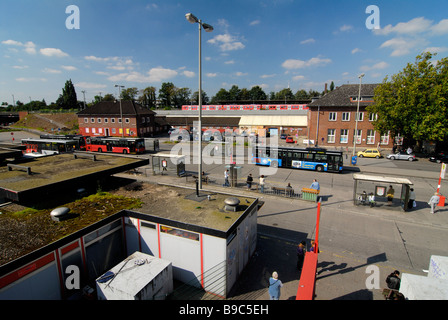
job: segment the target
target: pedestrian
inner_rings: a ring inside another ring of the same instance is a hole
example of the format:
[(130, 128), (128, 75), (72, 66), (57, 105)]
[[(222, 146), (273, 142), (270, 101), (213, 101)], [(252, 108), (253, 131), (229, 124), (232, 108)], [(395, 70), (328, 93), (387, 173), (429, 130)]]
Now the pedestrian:
[(253, 179), (252, 174), (249, 174), (246, 180), (246, 182), (248, 190), (250, 190), (252, 186)]
[(265, 176), (263, 175), (261, 175), (259, 180), (260, 190), (261, 193), (264, 193), (265, 181)]
[(281, 280), (278, 279), (278, 273), (274, 271), (272, 275), (269, 280), (269, 288), (268, 293), (269, 291), (270, 300), (279, 300), (280, 296), (280, 289), (283, 285), (281, 281)]
[(389, 206), (391, 203), (392, 205), (392, 203), (394, 196), (394, 190), (392, 186), (393, 185), (390, 185), (388, 190), (387, 193), (387, 198)]
[[(316, 244), (314, 239), (312, 239), (310, 243), (311, 243), (311, 246), (309, 251), (312, 252), (316, 251), (315, 250)], [(317, 249), (317, 253), (320, 253), (320, 251), (318, 247)]]
[(318, 191), (320, 190), (320, 186), (317, 180), (315, 178), (309, 188), (312, 189), (318, 190)]
[(412, 208), (416, 207), (415, 199), (416, 197), (415, 193), (413, 188), (410, 189), (410, 190), (408, 206), (408, 209), (412, 209)]
[(298, 244), (297, 249), (297, 269), (301, 272), (303, 265), (304, 260), (306, 251), (306, 242), (304, 241), (302, 241)]
[(291, 197), (293, 195), (294, 191), (290, 183), (289, 182), (285, 189), (285, 195)]
[(430, 213), (433, 214), (435, 214), (435, 208), (438, 204), (440, 200), (439, 196), (437, 192), (435, 192), (435, 193), (430, 199), (428, 203), (430, 205), (431, 209)]
[(395, 270), (395, 271), (388, 275), (387, 279), (386, 277), (386, 282), (389, 289), (398, 290), (399, 290), (401, 281), (399, 277), (400, 273), (398, 270)]
[(375, 197), (372, 191), (368, 196), (368, 200), (370, 205), (370, 207), (374, 207), (375, 205)]
[(227, 170), (229, 169), (225, 170), (224, 174), (224, 178), (225, 182), (224, 182), (223, 186), (228, 187), (230, 186), (229, 181), (229, 170)]

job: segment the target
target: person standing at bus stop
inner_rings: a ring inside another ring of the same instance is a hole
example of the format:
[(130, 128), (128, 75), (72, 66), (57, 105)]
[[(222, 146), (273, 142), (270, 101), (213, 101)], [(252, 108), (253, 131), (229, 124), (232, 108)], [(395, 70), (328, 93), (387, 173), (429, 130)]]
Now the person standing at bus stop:
[(265, 176), (263, 175), (261, 175), (259, 180), (260, 190), (261, 193), (264, 193), (265, 181)]

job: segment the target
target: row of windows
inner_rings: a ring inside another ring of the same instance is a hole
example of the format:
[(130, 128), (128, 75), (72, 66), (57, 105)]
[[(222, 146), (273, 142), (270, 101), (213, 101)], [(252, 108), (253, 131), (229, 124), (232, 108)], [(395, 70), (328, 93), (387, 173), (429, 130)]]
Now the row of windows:
[[(104, 123), (109, 123), (109, 118), (96, 118), (96, 119), (92, 117), (91, 119), (90, 117), (90, 123), (95, 123), (96, 120), (96, 123), (102, 123), (104, 120)], [(150, 117), (141, 117), (142, 121), (142, 123), (149, 123), (151, 122)], [(84, 118), (84, 123), (89, 123), (89, 118)], [(130, 123), (130, 119), (129, 118), (125, 118), (125, 123)], [(113, 123), (115, 123), (115, 118), (110, 118), (110, 122)], [(121, 118), (117, 118), (117, 122), (121, 124), (122, 120)]]
[[(329, 121), (337, 121), (337, 112), (329, 112)], [(350, 112), (342, 112), (342, 121), (350, 121)], [(369, 121), (373, 121), (377, 120), (377, 114), (375, 113), (369, 113)], [(364, 112), (359, 112), (358, 115), (358, 121), (363, 121), (364, 119)], [(356, 118), (356, 111), (355, 113), (355, 120)]]
[[(375, 144), (375, 139), (376, 131), (371, 129), (366, 130), (366, 135), (365, 140), (366, 144)], [(349, 129), (340, 129), (339, 142), (344, 144), (349, 142)], [(327, 143), (336, 143), (336, 129), (328, 129), (327, 136)], [(353, 135), (355, 138), (357, 144), (361, 144), (363, 138), (362, 134), (362, 130), (357, 130), (357, 134), (355, 134), (355, 130), (353, 130)], [(380, 136), (380, 144), (385, 145), (389, 144), (389, 132)]]

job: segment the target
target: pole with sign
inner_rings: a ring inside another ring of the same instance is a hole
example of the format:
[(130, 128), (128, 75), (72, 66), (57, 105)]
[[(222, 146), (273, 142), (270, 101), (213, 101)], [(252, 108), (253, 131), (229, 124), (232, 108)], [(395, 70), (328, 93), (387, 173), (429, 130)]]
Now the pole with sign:
[(443, 177), (443, 179), (445, 178), (445, 174), (447, 165), (444, 163), (442, 163), (439, 179), (438, 183), (437, 192), (438, 194), (440, 189), (441, 184), (441, 180)]

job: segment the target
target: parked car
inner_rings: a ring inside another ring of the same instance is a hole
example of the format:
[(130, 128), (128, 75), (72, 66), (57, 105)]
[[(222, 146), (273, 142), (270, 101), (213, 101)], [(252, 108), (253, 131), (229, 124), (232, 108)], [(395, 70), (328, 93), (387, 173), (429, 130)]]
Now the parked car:
[(369, 157), (378, 158), (382, 157), (382, 155), (379, 150), (375, 148), (370, 148), (372, 149), (366, 149), (362, 151), (359, 151), (357, 155), (359, 156), (357, 157)]
[(286, 139), (287, 137), (287, 135), (283, 133), (283, 134), (280, 135), (280, 139)]
[(444, 153), (440, 153), (434, 156), (432, 156), (428, 159), (432, 162), (440, 163), (443, 162), (448, 163), (448, 154)]
[(288, 143), (294, 143), (294, 140), (292, 136), (289, 136), (287, 137), (285, 142)]
[(393, 154), (389, 154), (387, 155), (387, 159), (395, 160), (395, 159), (399, 160), (403, 160), (414, 161), (415, 159), (415, 155), (411, 153), (412, 154), (408, 154), (408, 153), (404, 151), (401, 151)]

